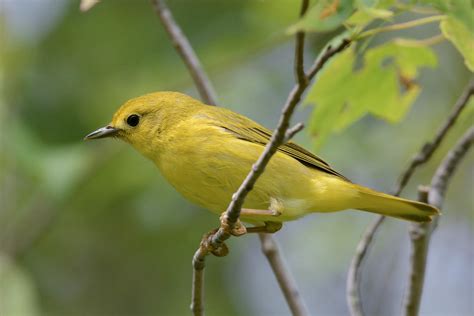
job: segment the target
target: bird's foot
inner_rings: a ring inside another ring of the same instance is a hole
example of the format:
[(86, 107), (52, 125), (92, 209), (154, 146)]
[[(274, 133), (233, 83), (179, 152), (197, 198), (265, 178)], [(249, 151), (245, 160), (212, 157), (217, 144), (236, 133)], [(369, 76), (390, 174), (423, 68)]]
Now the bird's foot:
[(234, 225), (229, 224), (229, 219), (225, 211), (220, 217), (220, 221), (222, 229), (226, 232), (236, 237), (241, 236), (247, 233), (247, 231), (246, 227), (242, 224), (240, 220), (238, 218)]
[(209, 252), (218, 257), (222, 257), (227, 255), (229, 252), (229, 250), (226, 244), (224, 243), (219, 244), (219, 246), (214, 246), (211, 242), (212, 237), (215, 235), (218, 230), (219, 229), (214, 229), (209, 232), (203, 235), (200, 245), (200, 246), (204, 251), (205, 252), (209, 253)]

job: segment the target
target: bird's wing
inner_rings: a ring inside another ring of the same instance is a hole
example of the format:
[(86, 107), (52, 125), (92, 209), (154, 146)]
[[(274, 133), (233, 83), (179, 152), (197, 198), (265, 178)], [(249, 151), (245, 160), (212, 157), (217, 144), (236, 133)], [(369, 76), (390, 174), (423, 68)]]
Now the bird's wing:
[[(270, 141), (272, 135), (271, 131), (261, 126), (256, 123), (241, 116), (237, 118), (234, 115), (233, 120), (237, 119), (236, 125), (231, 123), (220, 126), (237, 137), (237, 138), (264, 146)], [(279, 151), (297, 160), (301, 163), (311, 168), (314, 168), (338, 177), (349, 182), (351, 181), (330, 167), (330, 165), (320, 158), (296, 144), (292, 142), (288, 142), (277, 149)], [(238, 124), (243, 123), (245, 124)]]

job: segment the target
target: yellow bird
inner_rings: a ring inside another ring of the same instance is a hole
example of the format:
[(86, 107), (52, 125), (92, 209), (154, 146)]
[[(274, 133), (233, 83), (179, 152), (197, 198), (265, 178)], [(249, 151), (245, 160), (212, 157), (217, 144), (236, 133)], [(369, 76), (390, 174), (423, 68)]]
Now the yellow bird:
[[(107, 137), (115, 137), (129, 143), (143, 155), (153, 161), (170, 184), (187, 199), (217, 214), (225, 211), (232, 196), (244, 179), (270, 139), (272, 132), (246, 117), (221, 107), (209, 106), (184, 94), (173, 92), (156, 92), (130, 100), (120, 107), (114, 115), (110, 124), (87, 135), (84, 139), (95, 139)], [(293, 220), (314, 212), (331, 212), (349, 209), (356, 209), (417, 222), (429, 221), (440, 212), (434, 207), (423, 203), (408, 200), (375, 191), (353, 183), (336, 171), (322, 159), (294, 143), (289, 142), (278, 149), (245, 201), (241, 214), (241, 220), (258, 225), (265, 222), (266, 228), (260, 231), (277, 231), (283, 222)]]

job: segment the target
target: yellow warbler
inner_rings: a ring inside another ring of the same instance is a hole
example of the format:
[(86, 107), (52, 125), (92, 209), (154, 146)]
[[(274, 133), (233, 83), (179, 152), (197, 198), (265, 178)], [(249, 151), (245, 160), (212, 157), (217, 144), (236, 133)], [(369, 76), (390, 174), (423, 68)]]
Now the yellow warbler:
[[(153, 161), (172, 186), (189, 200), (219, 215), (225, 210), (232, 196), (244, 179), (270, 139), (272, 132), (248, 118), (221, 107), (208, 106), (186, 95), (175, 92), (156, 92), (130, 100), (120, 107), (114, 115), (110, 124), (87, 135), (85, 139), (115, 137), (129, 143), (142, 154)], [(430, 205), (381, 193), (353, 183), (332, 168), (325, 161), (290, 141), (278, 149), (245, 201), (241, 215), (242, 220), (253, 223), (278, 223), (296, 219), (312, 212), (331, 212), (349, 209), (356, 209), (419, 222), (430, 221), (432, 217), (438, 214), (438, 210)]]

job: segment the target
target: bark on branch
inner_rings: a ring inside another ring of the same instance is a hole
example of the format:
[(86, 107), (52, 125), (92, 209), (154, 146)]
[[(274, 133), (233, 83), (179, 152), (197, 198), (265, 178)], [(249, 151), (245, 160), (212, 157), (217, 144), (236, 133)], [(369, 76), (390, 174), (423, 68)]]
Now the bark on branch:
[(287, 303), (293, 315), (309, 315), (306, 305), (291, 274), (289, 274), (284, 261), (280, 253), (279, 247), (274, 238), (269, 234), (260, 233), (259, 236), (261, 243), (261, 248), (269, 263), (280, 287), (283, 293)]
[[(410, 163), (402, 173), (392, 193), (397, 196), (401, 193), (416, 170), (419, 166), (427, 162), (438, 148), (451, 128), (456, 123), (457, 119), (467, 104), (470, 98), (474, 93), (474, 81), (471, 81), (455, 104), (452, 111), (448, 117), (438, 130), (433, 140), (424, 144), (416, 155), (412, 159)], [(385, 218), (384, 216), (378, 216), (371, 225), (367, 228), (358, 244), (349, 268), (347, 284), (347, 301), (351, 315), (356, 316), (360, 316), (364, 315), (359, 288), (361, 281), (361, 268), (365, 257), (373, 240), (374, 235), (383, 222)]]
[(193, 48), (187, 38), (183, 33), (166, 4), (164, 0), (152, 0), (156, 14), (158, 15), (177, 52), (178, 52), (185, 64), (196, 86), (203, 101), (204, 102), (210, 105), (217, 105), (217, 97), (214, 89), (207, 75), (204, 71), (198, 58)]
[[(409, 283), (405, 297), (404, 304), (404, 316), (414, 316), (418, 315), (422, 294), (430, 239), (433, 232), (437, 225), (439, 218), (435, 218), (432, 223), (412, 223), (410, 229), (410, 235), (412, 246), (410, 261)], [(431, 182), (431, 187), (423, 194), (427, 202), (441, 209), (442, 207), (449, 182), (458, 166), (474, 142), (474, 127), (471, 127), (461, 138), (445, 158), (438, 168)]]

